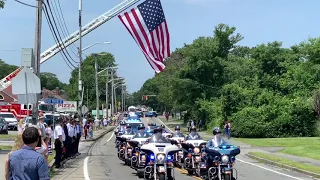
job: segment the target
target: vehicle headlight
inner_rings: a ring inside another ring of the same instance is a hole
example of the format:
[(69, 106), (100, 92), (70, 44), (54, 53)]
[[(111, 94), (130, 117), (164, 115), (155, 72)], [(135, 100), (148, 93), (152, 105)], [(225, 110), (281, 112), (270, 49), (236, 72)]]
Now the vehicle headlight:
[(157, 160), (161, 161), (165, 159), (165, 155), (163, 154), (157, 154)]
[(194, 153), (200, 153), (200, 149), (198, 148), (194, 148)]
[(228, 163), (229, 161), (229, 157), (225, 155), (224, 154), (221, 158), (222, 163)]

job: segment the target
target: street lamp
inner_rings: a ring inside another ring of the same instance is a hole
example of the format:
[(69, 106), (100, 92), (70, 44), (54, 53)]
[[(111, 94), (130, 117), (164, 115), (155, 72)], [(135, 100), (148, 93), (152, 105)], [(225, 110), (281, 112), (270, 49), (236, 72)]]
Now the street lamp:
[(115, 98), (115, 103), (116, 111), (118, 109), (117, 106), (116, 93), (116, 89), (121, 86), (122, 86), (122, 92), (123, 90), (123, 85), (126, 83), (122, 82), (119, 82), (114, 85), (114, 89), (112, 90), (114, 90)]
[[(82, 99), (82, 87), (81, 72), (82, 56), (82, 52), (96, 45), (101, 44), (110, 44), (112, 43), (107, 41), (103, 42), (97, 42), (86, 47), (82, 49), (81, 34), (80, 36), (80, 47), (78, 47), (79, 57), (80, 61), (79, 62), (78, 69), (79, 67), (78, 76), (78, 111), (80, 117), (82, 117), (81, 106), (82, 104), (80, 103)], [(81, 31), (81, 23), (80, 25), (80, 33)], [(80, 6), (80, 2), (79, 0), (79, 4)], [(80, 12), (81, 12), (80, 8), (79, 11)], [(82, 0), (81, 3), (82, 5)], [(97, 109), (99, 108), (98, 106)], [(97, 103), (98, 105), (98, 102)]]
[(81, 50), (84, 51), (96, 45), (101, 44), (111, 44), (111, 42), (106, 41), (104, 42), (97, 42), (86, 47)]

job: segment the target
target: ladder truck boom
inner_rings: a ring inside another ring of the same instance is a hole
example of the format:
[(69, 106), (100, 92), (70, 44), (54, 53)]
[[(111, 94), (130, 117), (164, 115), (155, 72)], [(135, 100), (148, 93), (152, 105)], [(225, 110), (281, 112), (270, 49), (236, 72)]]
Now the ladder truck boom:
[[(100, 26), (114, 17), (118, 15), (129, 7), (135, 4), (141, 0), (124, 0), (124, 1), (114, 7), (105, 13), (98, 17), (93, 20), (83, 27), (82, 26), (82, 31), (81, 36), (84, 36)], [(40, 62), (41, 64), (45, 62), (52, 57), (58, 53), (63, 49), (67, 47), (78, 40), (80, 38), (79, 34), (79, 30), (73, 33), (63, 40), (48, 49), (42, 53), (41, 52), (40, 58), (41, 56)], [(11, 85), (11, 80), (21, 71), (21, 67), (4, 78), (0, 80), (0, 90), (1, 92), (4, 88), (5, 89)]]

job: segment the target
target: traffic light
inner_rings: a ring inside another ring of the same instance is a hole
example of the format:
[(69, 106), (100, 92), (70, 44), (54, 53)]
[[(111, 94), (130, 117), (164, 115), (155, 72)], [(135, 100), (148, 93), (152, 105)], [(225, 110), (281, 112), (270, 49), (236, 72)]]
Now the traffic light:
[(148, 96), (147, 95), (143, 95), (142, 98), (142, 100), (148, 100)]

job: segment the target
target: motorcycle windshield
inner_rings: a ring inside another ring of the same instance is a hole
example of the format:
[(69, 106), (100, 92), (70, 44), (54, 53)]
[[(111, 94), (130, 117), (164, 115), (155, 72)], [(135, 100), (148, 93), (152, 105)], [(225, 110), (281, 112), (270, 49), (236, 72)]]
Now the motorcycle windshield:
[(180, 132), (175, 132), (172, 137), (178, 137), (176, 138), (182, 137), (186, 137)]
[(150, 141), (149, 139), (149, 143), (170, 143), (171, 145), (171, 141), (167, 138), (161, 135), (156, 134), (156, 135), (151, 136)]
[(142, 132), (137, 132), (135, 136), (133, 137), (136, 138), (147, 138), (151, 136), (149, 134), (145, 132), (141, 133)]
[(197, 133), (190, 133), (186, 138), (186, 140), (203, 140), (201, 136)]
[(217, 147), (221, 145), (225, 145), (226, 143), (222, 138), (221, 136), (214, 136), (212, 140), (212, 145), (215, 147)]
[(124, 135), (134, 135), (134, 132), (132, 131), (126, 131), (125, 130)]

